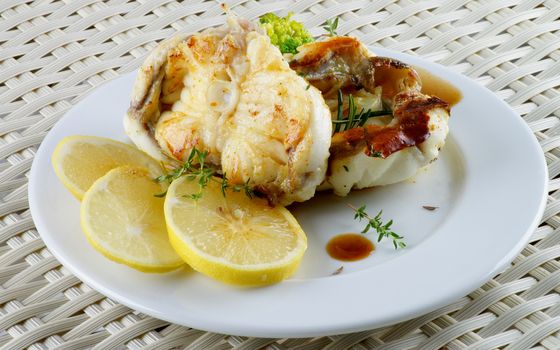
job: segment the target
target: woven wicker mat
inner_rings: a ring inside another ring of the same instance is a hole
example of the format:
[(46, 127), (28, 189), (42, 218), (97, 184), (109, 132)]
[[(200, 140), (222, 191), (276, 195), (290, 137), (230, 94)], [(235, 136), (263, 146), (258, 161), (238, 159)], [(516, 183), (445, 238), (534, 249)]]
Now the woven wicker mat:
[(398, 1), (390, 0), (345, 2), (330, 0), (261, 2), (237, 0), (230, 5), (241, 17), (254, 18), (267, 12), (290, 8), (316, 35), (325, 20), (337, 16), (341, 18), (339, 32), (357, 36), (367, 44), (374, 44), (417, 55), (438, 62), (481, 82), (512, 106), (531, 127), (545, 152), (550, 178), (548, 203), (541, 225), (534, 233), (529, 244), (507, 270), (475, 291), (452, 304), (413, 320), (390, 327), (353, 334), (309, 339), (262, 339), (220, 335), (174, 325), (136, 312), (109, 299), (88, 287), (65, 269), (47, 250), (34, 227), (27, 202), (27, 178), (35, 151), (46, 133), (66, 111), (100, 84), (138, 67), (146, 54), (160, 40), (170, 36), (178, 30), (195, 31), (223, 22), (217, 2), (191, 1), (185, 3), (169, 0), (75, 0), (0, 0), (0, 345), (5, 349), (108, 349), (119, 348), (142, 349), (315, 349), (495, 349), (560, 349), (560, 199), (560, 158), (560, 74), (560, 2), (535, 0), (467, 1), (460, 0)]

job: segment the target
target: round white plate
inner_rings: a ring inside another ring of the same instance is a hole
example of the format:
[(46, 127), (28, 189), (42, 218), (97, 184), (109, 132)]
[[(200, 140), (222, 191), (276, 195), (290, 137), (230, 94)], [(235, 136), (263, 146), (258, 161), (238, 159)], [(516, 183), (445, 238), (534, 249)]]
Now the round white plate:
[[(51, 154), (59, 140), (68, 135), (98, 135), (127, 142), (121, 120), (128, 106), (134, 74), (129, 74), (107, 83), (86, 97), (62, 118), (43, 141), (33, 163), (29, 185), (30, 208), (37, 228), (50, 251), (71, 271), (82, 280), (102, 293), (130, 307), (164, 320), (204, 330), (229, 334), (264, 337), (306, 337), (360, 331), (399, 322), (423, 314), (463, 296), (481, 285), (505, 267), (522, 248), (537, 225), (544, 209), (547, 179), (547, 171), (542, 151), (528, 127), (519, 116), (493, 94), (469, 79), (438, 65), (410, 56), (381, 49), (372, 49), (378, 54), (394, 57), (411, 64), (422, 67), (460, 88), (465, 97), (452, 110), (449, 138), (438, 161), (409, 181), (385, 187), (355, 192), (343, 199), (323, 193), (308, 202), (291, 207), (309, 237), (309, 247), (296, 276), (282, 283), (264, 288), (244, 289), (227, 286), (185, 268), (168, 274), (145, 274), (107, 260), (87, 243), (79, 225), (79, 204), (56, 178), (50, 163)], [(357, 205), (367, 204), (368, 213), (374, 213), (383, 208), (383, 219), (394, 219), (394, 230), (405, 236), (408, 248), (396, 252), (390, 242), (382, 242), (368, 259), (352, 263), (343, 263), (329, 258), (324, 248), (330, 237), (341, 233), (361, 231), (363, 225), (355, 221), (347, 203)], [(438, 206), (436, 211), (423, 210), (422, 205)], [(345, 267), (340, 275), (330, 275), (341, 266)]]

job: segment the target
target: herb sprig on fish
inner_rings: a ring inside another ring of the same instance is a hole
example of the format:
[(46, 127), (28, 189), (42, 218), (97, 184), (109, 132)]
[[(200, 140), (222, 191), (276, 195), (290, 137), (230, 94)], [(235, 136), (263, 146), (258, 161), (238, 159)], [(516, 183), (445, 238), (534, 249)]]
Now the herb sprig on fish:
[(368, 119), (376, 117), (389, 116), (393, 114), (389, 109), (384, 109), (380, 111), (373, 111), (369, 109), (362, 108), (360, 112), (357, 111), (357, 108), (352, 95), (348, 95), (348, 109), (346, 115), (344, 115), (344, 103), (342, 91), (338, 89), (338, 95), (337, 118), (332, 120), (333, 126), (333, 134), (339, 132), (358, 127), (364, 126)]
[[(186, 161), (180, 166), (171, 170), (167, 173), (157, 177), (153, 180), (158, 183), (166, 183), (170, 184), (175, 180), (185, 175), (189, 181), (197, 181), (199, 186), (199, 192), (183, 196), (195, 200), (201, 199), (204, 190), (211, 180), (220, 184), (222, 194), (225, 198), (227, 190), (235, 192), (239, 192), (243, 191), (249, 198), (253, 198), (255, 194), (251, 186), (249, 185), (250, 179), (242, 184), (231, 184), (228, 179), (225, 173), (220, 175), (217, 169), (205, 163), (208, 151), (201, 151), (194, 147), (191, 151)], [(156, 194), (153, 196), (160, 197), (164, 197), (168, 191)]]

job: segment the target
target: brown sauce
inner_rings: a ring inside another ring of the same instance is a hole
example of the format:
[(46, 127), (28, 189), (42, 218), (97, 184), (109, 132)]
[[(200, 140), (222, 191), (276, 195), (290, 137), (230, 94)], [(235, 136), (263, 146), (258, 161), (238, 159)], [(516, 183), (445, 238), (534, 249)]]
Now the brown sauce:
[(427, 95), (436, 96), (447, 102), (451, 107), (458, 103), (462, 99), (462, 95), (460, 90), (447, 81), (439, 77), (434, 75), (423, 69), (418, 67), (413, 67), (421, 78), (422, 86), (421, 92)]
[(363, 259), (370, 255), (374, 251), (375, 247), (373, 243), (362, 235), (358, 234), (349, 233), (335, 236), (328, 243), (326, 247), (327, 252), (332, 258), (343, 261), (355, 261)]

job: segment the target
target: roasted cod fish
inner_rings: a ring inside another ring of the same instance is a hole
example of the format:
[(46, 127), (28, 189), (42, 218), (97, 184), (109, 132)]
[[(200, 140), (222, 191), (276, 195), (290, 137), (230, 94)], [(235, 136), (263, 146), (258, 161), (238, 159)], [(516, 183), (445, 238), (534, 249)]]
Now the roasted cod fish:
[[(332, 190), (343, 197), (352, 190), (395, 183), (413, 176), (420, 169), (436, 159), (448, 133), (449, 104), (439, 98), (422, 94), (420, 78), (413, 68), (397, 60), (372, 55), (357, 39), (349, 37), (333, 37), (299, 46), (296, 56), (284, 58), (258, 25), (230, 16), (226, 25), (189, 36), (179, 35), (163, 42), (151, 54), (140, 69), (133, 92), (131, 105), (125, 118), (125, 130), (138, 147), (154, 157), (166, 163), (185, 161), (193, 148), (208, 152), (207, 161), (215, 165), (232, 184), (247, 183), (272, 203), (286, 205), (311, 198), (317, 190)], [(337, 119), (342, 115), (348, 115), (352, 109), (372, 111), (376, 115), (346, 124)]]
[(313, 196), (316, 188), (325, 178), (332, 131), (330, 112), (320, 92), (296, 73), (260, 29), (249, 22), (230, 17), (226, 25), (189, 36), (179, 35), (160, 44), (141, 66), (133, 91), (132, 101), (124, 122), (126, 132), (138, 147), (161, 161), (185, 161), (193, 148), (208, 152), (207, 160), (219, 168), (232, 184), (247, 183), (273, 203), (287, 205), (295, 201), (305, 201)]
[[(299, 52), (290, 63), (291, 67), (321, 91), (332, 112), (333, 120), (337, 120), (339, 105), (346, 113), (349, 108), (349, 95), (353, 96), (352, 101), (356, 109), (376, 111), (388, 109), (389, 115), (369, 119), (355, 127), (343, 130), (335, 127), (330, 148), (329, 166), (326, 177), (319, 189), (332, 189), (337, 195), (346, 196), (351, 190), (396, 183), (415, 175), (419, 169), (434, 161), (445, 142), (448, 131), (449, 105), (439, 98), (422, 94), (420, 78), (413, 68), (397, 60), (374, 56), (356, 39), (349, 37), (333, 37), (328, 39), (303, 45), (298, 48)], [(344, 92), (344, 99), (340, 99), (339, 91)]]

